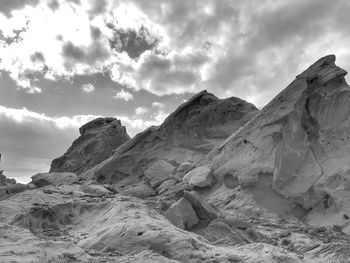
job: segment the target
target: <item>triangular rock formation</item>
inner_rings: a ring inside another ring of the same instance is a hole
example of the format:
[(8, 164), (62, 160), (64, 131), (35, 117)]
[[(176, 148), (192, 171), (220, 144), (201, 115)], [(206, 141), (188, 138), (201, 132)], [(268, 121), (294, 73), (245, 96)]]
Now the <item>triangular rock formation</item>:
[(75, 140), (71, 146), (64, 155), (52, 161), (50, 172), (73, 172), (78, 174), (101, 162), (113, 154), (114, 150), (130, 139), (125, 127), (121, 125), (121, 121), (114, 118), (98, 118), (91, 121), (82, 126), (79, 130), (81, 134), (79, 138)]
[[(348, 73), (335, 65), (335, 55), (329, 55), (319, 60), (301, 74), (284, 90), (278, 95), (252, 119), (230, 137), (220, 146), (213, 150), (201, 164), (212, 165), (214, 175), (220, 182), (231, 181), (236, 178), (245, 191), (253, 195), (255, 200), (270, 211), (284, 213), (295, 213), (302, 212), (308, 222), (327, 224), (338, 224), (345, 227), (348, 225), (347, 216), (350, 212), (350, 203), (343, 200), (350, 200), (350, 147), (350, 88), (343, 77)], [(321, 213), (325, 216), (314, 216), (315, 213)], [(263, 190), (264, 194), (258, 194)], [(265, 188), (261, 188), (265, 183)]]

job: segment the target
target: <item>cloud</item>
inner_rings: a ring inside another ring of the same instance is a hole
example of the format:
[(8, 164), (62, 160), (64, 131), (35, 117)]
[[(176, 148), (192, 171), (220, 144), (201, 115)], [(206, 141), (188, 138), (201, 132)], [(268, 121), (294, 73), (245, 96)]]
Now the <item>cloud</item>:
[(104, 14), (107, 10), (108, 5), (108, 1), (106, 0), (90, 0), (92, 5), (92, 9), (91, 7), (90, 12), (92, 15)]
[(49, 8), (53, 11), (57, 10), (59, 7), (59, 2), (56, 0), (52, 0), (47, 4)]
[(99, 117), (101, 117), (97, 115), (78, 115), (70, 117), (65, 116), (61, 117), (49, 117), (44, 113), (40, 113), (34, 112), (29, 110), (24, 107), (22, 109), (18, 109), (5, 107), (0, 105), (0, 115), (4, 116), (18, 123), (31, 123), (39, 121), (49, 122), (56, 127), (60, 129), (71, 128), (78, 128), (87, 122)]
[(138, 117), (138, 115), (143, 115), (148, 112), (150, 111), (146, 108), (144, 107), (138, 107), (135, 109), (135, 113)]
[(69, 66), (73, 65), (76, 63), (83, 63), (87, 64), (92, 65), (99, 61), (102, 61), (107, 58), (109, 54), (105, 47), (98, 42), (94, 42), (93, 44), (88, 47), (81, 47), (75, 46), (72, 42), (68, 42), (63, 45), (62, 49), (62, 53), (64, 57), (67, 61), (65, 62), (70, 64)]
[(88, 83), (90, 84), (86, 84), (82, 85), (82, 91), (85, 93), (90, 93), (95, 91), (95, 88), (92, 84)]
[(36, 51), (38, 52), (36, 52), (30, 56), (30, 60), (34, 63), (36, 62), (40, 62), (44, 63), (45, 61), (44, 55), (40, 52)]
[[(109, 73), (114, 81), (136, 91), (145, 90), (158, 96), (173, 94), (195, 93), (205, 88), (221, 97), (234, 95), (256, 102), (260, 105), (264, 104), (283, 87), (280, 83), (288, 83), (288, 76), (297, 74), (301, 69), (326, 53), (338, 53), (346, 57), (350, 52), (346, 47), (350, 43), (347, 14), (350, 9), (350, 5), (344, 0), (337, 0), (331, 3), (325, 0), (297, 1), (278, 2), (269, 0), (261, 1), (223, 1), (206, 0), (174, 1), (166, 0), (160, 5), (158, 0), (102, 1), (92, 0), (83, 4), (78, 1), (6, 1), (5, 8), (17, 8), (15, 17), (0, 17), (0, 41), (5, 46), (0, 52), (0, 69), (7, 69), (15, 81), (22, 82), (28, 77), (30, 85), (35, 85), (26, 73), (37, 74), (41, 72), (44, 77), (52, 79), (71, 78), (78, 74)], [(35, 2), (36, 8), (21, 8)]]
[(26, 79), (19, 79), (17, 82), (18, 86), (26, 92), (26, 93), (30, 94), (34, 94), (41, 93), (42, 91), (42, 89), (35, 86), (32, 86), (29, 79), (25, 78)]
[(182, 94), (188, 92), (197, 92), (201, 90), (201, 79), (202, 79), (200, 70), (201, 66), (208, 62), (209, 58), (205, 54), (198, 52), (190, 52), (193, 50), (179, 54), (173, 52), (165, 56), (160, 54), (156, 54), (149, 51), (143, 53), (137, 62), (134, 62), (126, 66), (120, 64), (114, 65), (111, 71), (111, 76), (113, 80), (132, 89), (139, 90), (143, 89), (159, 96), (170, 94)]
[(12, 11), (15, 10), (20, 9), (28, 5), (33, 6), (37, 5), (39, 1), (40, 0), (2, 0), (0, 6), (0, 13), (2, 13), (6, 16), (8, 17), (12, 16)]
[(134, 98), (132, 94), (128, 92), (123, 89), (122, 90), (116, 93), (113, 97), (113, 98), (118, 99), (124, 100), (126, 101), (133, 100)]
[(155, 108), (163, 109), (165, 106), (165, 104), (160, 102), (156, 102), (156, 101), (152, 103), (152, 107)]
[(112, 23), (107, 25), (112, 29), (113, 33), (113, 37), (109, 40), (111, 48), (119, 52), (126, 52), (130, 58), (134, 59), (139, 58), (141, 54), (148, 50), (152, 50), (157, 46), (158, 40), (153, 37), (148, 30), (148, 29), (143, 26), (137, 31), (133, 29), (128, 29), (126, 30), (122, 28), (116, 28)]
[(116, 118), (120, 119), (123, 124), (127, 127), (127, 131), (130, 136), (132, 137), (138, 133), (139, 133), (150, 127), (155, 125), (156, 126), (160, 125), (165, 119), (168, 115), (168, 114), (162, 111), (160, 111), (154, 114), (153, 114), (151, 119), (147, 120), (144, 119), (139, 116), (130, 117), (126, 116), (119, 116)]

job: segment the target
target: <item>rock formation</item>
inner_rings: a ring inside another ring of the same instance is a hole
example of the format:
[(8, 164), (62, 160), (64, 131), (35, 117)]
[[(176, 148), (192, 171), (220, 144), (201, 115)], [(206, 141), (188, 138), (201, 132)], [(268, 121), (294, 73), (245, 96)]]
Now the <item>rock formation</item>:
[[(258, 111), (255, 106), (240, 99), (234, 97), (222, 100), (207, 92), (203, 91), (196, 95), (188, 101), (181, 105), (174, 113), (170, 114), (163, 124), (158, 127), (152, 127), (137, 135), (132, 139), (117, 149), (113, 156), (95, 167), (82, 174), (83, 178), (95, 179), (100, 182), (109, 183), (130, 184), (131, 180), (135, 182), (146, 176), (146, 181), (149, 181), (154, 186), (152, 179), (149, 180), (148, 175), (147, 170), (157, 163), (161, 163), (162, 167), (173, 167), (166, 173), (155, 175), (160, 181), (160, 176), (165, 179), (170, 179), (177, 172), (172, 168), (176, 168), (185, 162), (194, 162), (198, 161), (202, 158), (212, 149), (254, 116)], [(158, 181), (156, 185), (162, 182)]]
[[(243, 199), (251, 195), (254, 202), (271, 212), (286, 216), (294, 215), (305, 220), (310, 223), (320, 225), (342, 225), (343, 230), (350, 233), (348, 217), (350, 213), (350, 194), (348, 185), (350, 181), (350, 152), (349, 148), (350, 132), (349, 114), (350, 110), (350, 88), (343, 77), (348, 73), (335, 65), (335, 56), (331, 55), (320, 59), (301, 74), (284, 90), (278, 95), (253, 118), (212, 152), (200, 163), (212, 166), (214, 176), (217, 180), (222, 182), (236, 179), (241, 187), (237, 193), (236, 200), (232, 200), (228, 205), (232, 207), (240, 206)], [(228, 187), (224, 185), (215, 192), (222, 194)], [(245, 191), (247, 195), (243, 195), (241, 191)]]
[[(294, 263), (350, 263), (350, 238), (349, 234), (350, 208), (350, 160), (349, 139), (350, 89), (344, 78), (346, 72), (335, 65), (335, 56), (327, 56), (313, 64), (259, 112), (253, 105), (236, 98), (221, 100), (206, 92), (201, 92), (182, 105), (158, 127), (152, 127), (134, 137), (116, 148), (109, 147), (109, 154), (116, 150), (110, 158), (102, 146), (108, 141), (107, 130), (116, 129), (102, 118), (81, 127), (81, 136), (66, 153), (62, 161), (54, 161), (52, 166), (65, 172), (38, 174), (32, 177), (31, 189), (4, 197), (0, 202), (0, 262), (137, 262), (179, 262)], [(106, 155), (97, 162), (100, 149)], [(66, 172), (68, 168), (78, 173)]]
[(74, 141), (72, 145), (64, 155), (52, 161), (50, 172), (71, 172), (79, 174), (84, 171), (108, 158), (114, 151), (118, 147), (130, 139), (124, 126), (122, 126), (120, 121), (114, 118), (98, 118), (92, 121), (91, 121), (84, 125), (79, 129), (80, 137)]

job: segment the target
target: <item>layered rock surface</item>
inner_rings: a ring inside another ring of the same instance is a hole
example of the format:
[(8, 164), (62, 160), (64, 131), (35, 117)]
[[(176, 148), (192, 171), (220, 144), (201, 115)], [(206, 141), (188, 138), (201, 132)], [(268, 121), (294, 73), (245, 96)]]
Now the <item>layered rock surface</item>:
[(114, 118), (98, 118), (84, 125), (79, 129), (80, 137), (74, 141), (72, 145), (64, 155), (52, 161), (50, 172), (71, 172), (79, 174), (99, 163), (111, 156), (115, 149), (130, 139), (125, 127), (121, 125), (121, 121)]

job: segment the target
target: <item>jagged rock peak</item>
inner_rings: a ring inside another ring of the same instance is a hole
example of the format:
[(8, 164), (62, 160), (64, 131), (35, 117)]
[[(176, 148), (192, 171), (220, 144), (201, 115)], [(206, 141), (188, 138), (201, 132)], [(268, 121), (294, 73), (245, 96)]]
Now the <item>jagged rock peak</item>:
[[(236, 97), (232, 97), (224, 99), (220, 99), (205, 90), (203, 90), (178, 107), (173, 113), (168, 116), (158, 130), (162, 137), (169, 137), (169, 135), (174, 133), (181, 134), (194, 135), (199, 138), (227, 138), (237, 127), (234, 126), (243, 124), (239, 121), (246, 116), (250, 117), (258, 112), (258, 110), (254, 105)], [(223, 128), (224, 125), (227, 129), (222, 129), (218, 132), (219, 127)]]
[(322, 83), (324, 83), (335, 77), (339, 76), (342, 77), (346, 75), (347, 73), (345, 70), (335, 65), (336, 57), (335, 55), (328, 55), (326, 56), (321, 58), (313, 64), (301, 74), (296, 77), (299, 78), (303, 78), (309, 81), (314, 80), (312, 79), (318, 78), (320, 79)]
[(52, 161), (50, 172), (72, 172), (78, 174), (101, 162), (113, 154), (116, 149), (130, 139), (129, 135), (127, 134), (125, 126), (122, 125), (119, 119), (109, 117), (107, 118), (98, 118), (87, 123), (79, 129), (81, 136), (73, 142), (72, 146), (67, 151), (64, 155)]
[(126, 130), (124, 126), (122, 126), (121, 121), (117, 119), (112, 117), (108, 117), (104, 118), (100, 117), (101, 118), (97, 118), (83, 125), (83, 126), (79, 128), (79, 131), (81, 135), (85, 134), (89, 132), (95, 132), (96, 129), (100, 129), (104, 126), (111, 126), (112, 124), (123, 128), (126, 134)]

